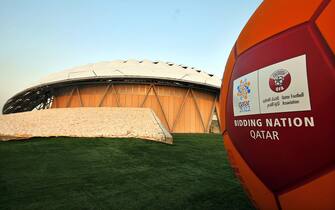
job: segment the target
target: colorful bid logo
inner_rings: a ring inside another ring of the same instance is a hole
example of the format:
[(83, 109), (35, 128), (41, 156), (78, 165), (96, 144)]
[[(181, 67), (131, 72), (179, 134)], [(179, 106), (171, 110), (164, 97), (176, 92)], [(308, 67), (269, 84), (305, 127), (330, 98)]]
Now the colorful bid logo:
[(291, 76), (289, 72), (285, 69), (280, 69), (278, 70), (277, 70), (273, 73), (272, 74), (269, 79), (269, 85), (272, 91), (277, 92), (282, 92), (286, 90), (289, 86), (291, 82)]
[(243, 79), (245, 80), (240, 80), (240, 84), (237, 87), (237, 95), (240, 99), (239, 106), (241, 112), (249, 112), (250, 110), (250, 101), (248, 99), (248, 93), (249, 95), (251, 91), (250, 88), (250, 81), (247, 81), (247, 79)]

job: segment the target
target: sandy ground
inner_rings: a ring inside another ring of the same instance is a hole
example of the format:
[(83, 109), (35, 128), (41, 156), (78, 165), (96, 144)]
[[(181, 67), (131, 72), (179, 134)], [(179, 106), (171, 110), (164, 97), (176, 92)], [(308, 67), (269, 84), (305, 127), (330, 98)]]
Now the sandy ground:
[(0, 140), (28, 139), (34, 137), (68, 136), (71, 137), (105, 137), (138, 138), (156, 141), (164, 143), (172, 144), (173, 140), (171, 135), (164, 127), (158, 118), (152, 110), (148, 108), (111, 108), (107, 107), (91, 108), (86, 107), (84, 108), (61, 108), (35, 111), (4, 115), (0, 116)]

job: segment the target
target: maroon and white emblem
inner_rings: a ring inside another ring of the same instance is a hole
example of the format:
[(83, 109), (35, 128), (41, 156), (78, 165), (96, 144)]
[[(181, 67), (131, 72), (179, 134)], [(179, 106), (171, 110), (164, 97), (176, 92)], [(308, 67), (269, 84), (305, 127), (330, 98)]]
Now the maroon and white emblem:
[(291, 76), (289, 72), (285, 69), (280, 69), (278, 70), (277, 70), (273, 73), (272, 74), (269, 79), (269, 85), (272, 91), (277, 92), (282, 92), (286, 90), (289, 86), (291, 82)]

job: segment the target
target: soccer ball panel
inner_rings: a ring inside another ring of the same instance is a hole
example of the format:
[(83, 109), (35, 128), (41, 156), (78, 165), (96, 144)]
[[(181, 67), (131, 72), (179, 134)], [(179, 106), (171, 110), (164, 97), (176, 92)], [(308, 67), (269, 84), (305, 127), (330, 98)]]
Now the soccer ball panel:
[(318, 178), (284, 194), (278, 197), (282, 208), (286, 210), (291, 209), (328, 209), (332, 206), (335, 207), (335, 201), (334, 197), (335, 193), (335, 171), (332, 171)]
[(259, 7), (250, 19), (242, 31), (238, 39), (236, 44), (237, 50), (238, 55), (253, 46), (260, 42), (285, 30), (297, 25), (308, 21), (313, 15), (316, 10), (322, 2), (322, 0), (293, 0), (295, 1), (287, 0), (279, 0), (275, 1), (265, 0)]
[(335, 54), (335, 1), (331, 1), (324, 10), (316, 21), (316, 23), (323, 36), (334, 54)]

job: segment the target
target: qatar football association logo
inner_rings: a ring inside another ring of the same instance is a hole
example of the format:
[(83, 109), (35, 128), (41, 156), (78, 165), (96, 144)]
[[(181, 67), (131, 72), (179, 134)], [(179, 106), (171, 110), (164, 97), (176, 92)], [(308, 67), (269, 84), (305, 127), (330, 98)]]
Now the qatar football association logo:
[(279, 69), (272, 73), (269, 79), (269, 85), (272, 91), (277, 92), (282, 92), (286, 90), (289, 86), (291, 82), (291, 76), (289, 72), (285, 69)]

